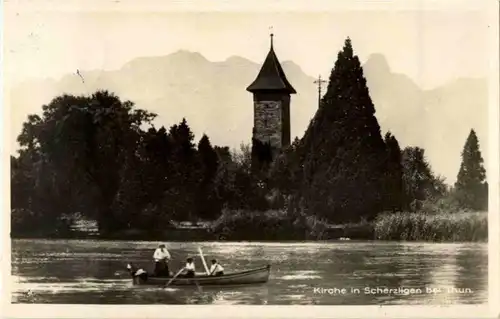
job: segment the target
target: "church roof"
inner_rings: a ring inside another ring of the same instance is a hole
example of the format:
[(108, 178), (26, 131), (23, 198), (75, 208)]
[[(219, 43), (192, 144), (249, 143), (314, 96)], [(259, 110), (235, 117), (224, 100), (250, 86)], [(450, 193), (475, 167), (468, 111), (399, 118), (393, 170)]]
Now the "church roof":
[(253, 83), (247, 87), (247, 91), (254, 93), (260, 91), (282, 91), (286, 92), (290, 94), (295, 94), (296, 92), (292, 85), (291, 85), (287, 79), (273, 48), (273, 36), (271, 33), (271, 45), (270, 50), (265, 60), (259, 73)]

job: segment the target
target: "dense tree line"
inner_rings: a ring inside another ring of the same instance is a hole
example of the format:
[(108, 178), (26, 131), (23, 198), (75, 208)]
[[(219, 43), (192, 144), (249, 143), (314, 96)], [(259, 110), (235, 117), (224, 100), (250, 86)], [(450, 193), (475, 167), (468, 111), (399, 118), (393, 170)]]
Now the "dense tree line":
[(170, 225), (171, 221), (186, 221), (212, 220), (218, 217), (223, 209), (263, 211), (270, 209), (281, 209), (300, 216), (313, 215), (329, 221), (340, 223), (371, 219), (383, 211), (412, 211), (433, 208), (487, 210), (487, 190), (486, 175), (477, 137), (472, 129), (462, 152), (462, 163), (454, 188), (447, 187), (442, 178), (433, 173), (422, 148), (408, 147), (401, 149), (396, 137), (389, 132), (382, 136), (359, 59), (354, 53), (351, 41), (347, 39), (331, 72), (328, 88), (315, 115), (301, 139), (296, 138), (291, 145), (273, 157), (269, 146), (254, 140), (251, 146), (242, 145), (240, 150), (232, 151), (227, 147), (212, 145), (208, 136), (204, 135), (197, 141), (185, 119), (169, 128), (155, 128), (151, 123), (155, 114), (136, 108), (132, 102), (122, 100), (110, 93), (101, 90), (90, 96), (61, 95), (42, 107), (42, 115), (29, 115), (17, 140), (21, 147), (18, 155), (11, 158), (12, 232), (30, 232), (67, 229), (68, 223), (64, 216), (77, 212), (96, 220), (102, 234), (131, 228), (158, 232)]
[(157, 129), (150, 124), (156, 115), (134, 107), (133, 103), (121, 100), (108, 92), (98, 92), (89, 97), (64, 95), (56, 98), (43, 107), (42, 115), (29, 115), (18, 138), (21, 148), (17, 157), (11, 157), (12, 205), (12, 231), (30, 231), (26, 227), (30, 225), (39, 230), (64, 228), (65, 216), (78, 212), (89, 218), (96, 219), (102, 234), (129, 228), (155, 230), (166, 229), (172, 220), (193, 221), (214, 219), (219, 215), (223, 206), (230, 208), (250, 208), (259, 203), (255, 195), (259, 192), (252, 180), (249, 153), (236, 156), (226, 147), (213, 147), (207, 135), (202, 136), (197, 145), (186, 119), (168, 129), (163, 128)]

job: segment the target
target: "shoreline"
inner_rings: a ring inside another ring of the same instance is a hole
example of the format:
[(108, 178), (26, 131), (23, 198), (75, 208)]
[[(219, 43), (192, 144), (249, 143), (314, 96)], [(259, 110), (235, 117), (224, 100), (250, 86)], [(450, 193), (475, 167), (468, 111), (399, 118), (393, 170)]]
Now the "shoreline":
[(197, 242), (286, 242), (373, 241), (447, 243), (455, 243), (488, 242), (488, 215), (484, 212), (465, 212), (430, 214), (421, 212), (417, 213), (406, 212), (382, 214), (373, 220), (346, 224), (328, 224), (323, 221), (305, 219), (298, 223), (288, 215), (270, 211), (266, 213), (239, 212), (222, 215), (218, 220), (210, 222), (204, 222), (198, 226), (170, 225), (160, 230), (151, 231), (146, 229), (130, 228), (102, 233), (95, 227), (88, 228), (74, 227), (70, 228), (19, 232), (11, 232), (11, 239), (64, 239), (87, 240), (144, 241)]
[(154, 241), (177, 242), (197, 242), (242, 243), (295, 243), (299, 242), (306, 243), (337, 242), (343, 243), (358, 242), (389, 242), (412, 243), (437, 243), (448, 244), (453, 243), (457, 244), (464, 243), (469, 243), (488, 244), (488, 240), (427, 240), (423, 239), (417, 240), (406, 240), (388, 239), (368, 238), (367, 236), (349, 237), (335, 237), (319, 239), (304, 238), (270, 239), (258, 238), (236, 239), (228, 239), (222, 240), (217, 238), (217, 236), (209, 236), (210, 234), (206, 232), (204, 237), (196, 236), (180, 236), (159, 235), (153, 236), (145, 234), (141, 236), (119, 236), (118, 234), (109, 236), (100, 236), (84, 234), (69, 234), (53, 236), (33, 235), (24, 235), (10, 236), (10, 240), (82, 240), (107, 241), (130, 241), (145, 242)]
[(209, 242), (270, 242), (285, 242), (308, 241), (314, 242), (329, 241), (334, 241), (377, 240), (370, 236), (345, 237), (341, 236), (329, 236), (319, 239), (295, 237), (267, 239), (264, 237), (245, 238), (245, 237), (221, 239), (220, 236), (204, 229), (198, 230), (191, 230), (187, 231), (180, 229), (175, 229), (175, 233), (168, 231), (158, 234), (152, 234), (145, 231), (140, 233), (136, 233), (133, 235), (127, 235), (122, 233), (118, 233), (105, 235), (97, 235), (81, 233), (71, 233), (56, 235), (45, 235), (41, 234), (37, 235), (30, 234), (14, 235), (11, 234), (11, 239), (64, 239), (87, 240), (106, 240), (127, 241), (131, 240), (140, 241), (151, 241), (162, 240), (174, 242), (186, 242), (190, 241)]
[(144, 242), (153, 242), (160, 241), (170, 243), (185, 243), (189, 242), (194, 243), (225, 243), (229, 244), (234, 243), (281, 243), (285, 244), (304, 243), (304, 244), (311, 243), (330, 243), (334, 242), (349, 243), (362, 243), (371, 242), (384, 243), (382, 242), (391, 243), (421, 243), (444, 244), (488, 244), (488, 241), (443, 241), (409, 240), (396, 240), (374, 239), (351, 239), (347, 240), (333, 239), (329, 239), (315, 240), (311, 239), (305, 240), (260, 240), (256, 239), (246, 240), (229, 240), (223, 241), (206, 239), (208, 240), (188, 240), (190, 239), (182, 240), (174, 240), (162, 238), (163, 239), (146, 239), (114, 238), (88, 237), (10, 237), (11, 240), (71, 240), (78, 241), (91, 240), (104, 242), (108, 241), (125, 242), (129, 241)]

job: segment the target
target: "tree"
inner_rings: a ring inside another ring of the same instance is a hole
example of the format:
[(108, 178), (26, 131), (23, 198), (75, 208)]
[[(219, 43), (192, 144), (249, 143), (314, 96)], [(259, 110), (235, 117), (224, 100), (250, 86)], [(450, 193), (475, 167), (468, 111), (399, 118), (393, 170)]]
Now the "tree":
[(370, 218), (376, 215), (383, 208), (383, 175), (385, 171), (386, 149), (375, 114), (375, 109), (370, 97), (359, 59), (353, 52), (351, 41), (348, 37), (338, 56), (330, 77), (327, 91), (298, 148), (300, 162), (298, 166), (301, 188), (299, 192), (307, 209), (335, 221), (359, 220), (361, 217)]
[[(156, 205), (162, 200), (165, 192), (172, 184), (170, 180), (172, 176), (173, 164), (173, 144), (165, 128), (163, 127), (157, 130), (151, 127), (142, 137), (140, 151), (139, 155), (142, 159), (143, 171), (145, 185), (144, 188), (147, 194), (147, 201)], [(162, 207), (158, 207), (165, 213), (168, 211)]]
[(174, 125), (170, 128), (169, 133), (173, 144), (173, 148), (175, 156), (180, 160), (193, 160), (196, 151), (194, 141), (194, 135), (185, 118), (178, 124)]
[(111, 208), (114, 213), (115, 223), (120, 229), (125, 228), (143, 229), (148, 226), (154, 224), (149, 220), (142, 216), (141, 212), (144, 208), (150, 195), (147, 181), (148, 175), (146, 175), (147, 163), (141, 162), (140, 158), (134, 155), (131, 155), (126, 157), (120, 172), (120, 179), (118, 189), (113, 199)]
[(198, 144), (198, 152), (203, 170), (203, 178), (202, 183), (211, 183), (216, 172), (219, 160), (216, 152), (212, 146), (208, 136), (204, 134), (200, 140)]
[(34, 169), (35, 163), (33, 163), (31, 158), (24, 153), (17, 158), (12, 156), (10, 157), (11, 173), (11, 207), (14, 209), (25, 209), (29, 210), (32, 209), (33, 194), (32, 190), (35, 183), (36, 177), (34, 174)]
[(465, 208), (476, 210), (483, 210), (487, 209), (487, 194), (486, 171), (483, 165), (484, 161), (479, 148), (479, 142), (475, 132), (472, 128), (461, 153), (462, 160), (455, 187), (461, 205)]
[[(58, 200), (53, 191), (54, 187), (51, 177), (51, 171), (41, 170), (44, 166), (40, 157), (35, 151), (31, 152), (21, 151), (18, 158), (11, 156), (11, 235), (16, 236), (28, 234), (46, 235), (69, 231), (69, 225), (62, 215), (61, 212), (54, 208), (54, 201)], [(59, 202), (64, 203), (64, 198)]]
[(207, 135), (204, 134), (198, 144), (198, 151), (200, 162), (202, 177), (199, 186), (197, 198), (197, 217), (205, 219), (214, 219), (220, 212), (222, 207), (216, 197), (214, 187), (214, 181), (219, 164), (219, 160), (218, 155), (212, 146)]
[(261, 177), (266, 174), (268, 170), (273, 159), (272, 147), (269, 142), (263, 142), (255, 138), (252, 138), (252, 147), (251, 151), (252, 157), (252, 170), (254, 174)]
[(217, 197), (222, 201), (223, 205), (230, 209), (239, 209), (264, 210), (268, 208), (265, 196), (266, 189), (263, 184), (259, 183), (259, 179), (252, 172), (252, 159), (251, 146), (242, 143), (239, 150), (233, 151), (229, 157), (222, 148), (218, 149), (223, 158), (229, 159), (220, 162), (214, 182), (214, 186)]
[(402, 209), (404, 201), (403, 178), (402, 156), (399, 144), (396, 138), (388, 131), (385, 136), (385, 140), (387, 151), (387, 163), (385, 180), (386, 178), (386, 186), (385, 188), (386, 192), (385, 197), (386, 207), (384, 208), (394, 211), (399, 211)]
[(150, 232), (161, 231), (169, 223), (171, 216), (170, 207), (164, 202), (164, 195), (170, 187), (169, 183), (170, 167), (172, 149), (169, 137), (164, 126), (157, 130), (151, 126), (146, 132), (142, 132), (136, 148), (128, 155), (120, 173), (121, 182), (113, 203), (113, 211), (118, 212), (117, 220), (126, 228), (143, 229)]
[(197, 150), (194, 143), (194, 135), (185, 118), (184, 117), (180, 123), (172, 126), (169, 130), (169, 137), (172, 148), (172, 154), (168, 179), (169, 179), (169, 187), (165, 195), (165, 200), (170, 208), (172, 217), (176, 220), (187, 220), (194, 221), (196, 208), (196, 196), (201, 178), (201, 171), (197, 157)]
[(226, 147), (215, 146), (214, 149), (218, 157), (218, 162), (220, 163), (224, 162), (228, 162), (232, 161), (231, 154), (229, 147), (225, 146)]
[(410, 210), (419, 210), (423, 201), (435, 195), (435, 179), (430, 166), (425, 157), (425, 153), (424, 149), (417, 147), (406, 147), (403, 151), (402, 155), (403, 171), (404, 197), (404, 208)]
[(43, 198), (43, 203), (34, 204), (32, 209), (36, 211), (51, 212), (59, 216), (76, 212), (81, 212), (88, 217), (97, 219), (101, 234), (112, 231), (123, 226), (112, 207), (123, 180), (121, 174), (128, 157), (135, 152), (141, 135), (141, 126), (152, 121), (156, 115), (140, 109), (135, 109), (133, 103), (128, 101), (124, 102), (114, 95), (106, 91), (99, 91), (89, 96), (80, 96), (64, 95), (56, 97), (48, 104), (42, 107), (42, 116), (30, 115), (18, 139), (23, 153), (37, 156), (37, 181), (33, 193), (34, 198)]
[(275, 158), (271, 166), (270, 175), (270, 188), (279, 190), (283, 194), (291, 195), (297, 188), (296, 181), (297, 183), (296, 174), (295, 176), (296, 170), (295, 168), (298, 166), (298, 154), (297, 149), (299, 141), (295, 141), (291, 145), (281, 150), (281, 151)]
[(299, 165), (298, 148), (300, 144), (300, 140), (296, 137), (291, 145), (282, 149), (275, 157), (270, 168), (268, 186), (268, 200), (273, 209), (286, 209), (295, 192), (299, 189), (298, 184), (299, 179), (298, 174), (299, 170), (297, 169)]

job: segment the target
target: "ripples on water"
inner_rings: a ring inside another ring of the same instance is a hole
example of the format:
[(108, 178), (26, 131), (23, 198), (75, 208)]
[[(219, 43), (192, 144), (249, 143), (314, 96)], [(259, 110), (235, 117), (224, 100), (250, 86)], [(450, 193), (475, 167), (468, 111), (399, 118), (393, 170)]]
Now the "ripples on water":
[[(173, 258), (170, 269), (177, 270), (188, 256), (197, 256), (197, 250), (200, 245), (207, 260), (214, 257), (220, 260), (228, 272), (258, 267), (269, 263), (273, 266), (268, 284), (240, 287), (209, 287), (165, 288), (134, 286), (125, 269), (126, 264), (131, 262), (152, 271), (151, 255), (159, 243), (153, 242), (50, 240), (13, 240), (12, 263), (12, 301), (16, 303), (117, 304), (338, 304), (346, 305), (379, 304), (459, 304), (482, 303), (487, 301), (487, 246), (483, 244), (444, 244), (369, 242), (289, 243), (171, 243), (167, 246)], [(364, 292), (366, 287), (375, 288), (421, 288), (423, 293), (400, 294), (383, 292), (375, 294)], [(448, 292), (452, 288), (470, 288), (471, 293)], [(440, 293), (425, 293), (425, 287), (440, 288)], [(197, 259), (197, 268), (202, 269), (201, 261)], [(345, 293), (339, 293), (340, 289), (345, 289)]]

